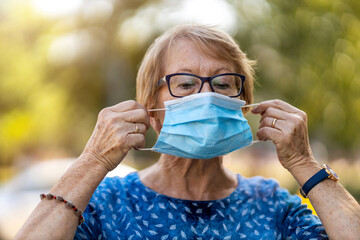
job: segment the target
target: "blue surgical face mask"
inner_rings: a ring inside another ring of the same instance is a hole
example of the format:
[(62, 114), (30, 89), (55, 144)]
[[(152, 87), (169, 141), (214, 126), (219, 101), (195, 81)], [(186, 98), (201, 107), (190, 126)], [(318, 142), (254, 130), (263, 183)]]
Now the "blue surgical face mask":
[(205, 93), (200, 93), (177, 99), (165, 102), (165, 116), (162, 128), (158, 139), (154, 147), (146, 150), (151, 150), (166, 154), (187, 158), (196, 159), (208, 159), (224, 155), (238, 149), (246, 147), (252, 143), (252, 135), (250, 127), (242, 112), (242, 107), (246, 103), (241, 100), (232, 98), (213, 92), (207, 92)]

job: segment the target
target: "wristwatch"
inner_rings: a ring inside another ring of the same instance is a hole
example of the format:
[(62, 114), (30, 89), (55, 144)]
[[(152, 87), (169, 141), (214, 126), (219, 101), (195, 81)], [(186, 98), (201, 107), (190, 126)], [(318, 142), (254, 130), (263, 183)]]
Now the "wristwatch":
[(322, 169), (314, 175), (299, 189), (301, 194), (304, 198), (307, 198), (307, 195), (310, 190), (315, 186), (322, 181), (326, 179), (330, 179), (334, 181), (338, 181), (339, 179), (338, 175), (328, 166), (329, 165), (324, 164), (322, 165)]

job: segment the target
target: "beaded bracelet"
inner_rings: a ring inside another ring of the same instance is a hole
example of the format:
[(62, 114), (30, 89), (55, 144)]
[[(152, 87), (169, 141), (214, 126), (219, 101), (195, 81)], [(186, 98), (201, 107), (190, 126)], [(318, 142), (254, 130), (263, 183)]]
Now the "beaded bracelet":
[(79, 223), (78, 225), (82, 224), (84, 221), (84, 217), (82, 216), (82, 212), (79, 208), (78, 210), (71, 201), (67, 201), (61, 196), (56, 196), (50, 193), (46, 194), (40, 194), (40, 198), (41, 200), (45, 198), (49, 200), (55, 199), (56, 200), (61, 201), (59, 202), (64, 202), (67, 208), (72, 209), (75, 211), (75, 215), (79, 217)]

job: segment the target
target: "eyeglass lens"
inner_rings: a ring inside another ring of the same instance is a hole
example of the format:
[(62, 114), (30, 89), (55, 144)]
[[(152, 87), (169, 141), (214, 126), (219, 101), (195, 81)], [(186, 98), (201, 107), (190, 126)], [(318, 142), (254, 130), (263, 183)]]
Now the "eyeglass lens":
[[(201, 79), (194, 76), (184, 75), (175, 75), (170, 78), (169, 83), (170, 89), (172, 93), (177, 96), (185, 96), (197, 93), (199, 92), (202, 83)], [(240, 77), (235, 75), (222, 75), (212, 79), (211, 82), (212, 87), (215, 92), (228, 96), (234, 96), (238, 95), (241, 90), (241, 83), (242, 81)]]

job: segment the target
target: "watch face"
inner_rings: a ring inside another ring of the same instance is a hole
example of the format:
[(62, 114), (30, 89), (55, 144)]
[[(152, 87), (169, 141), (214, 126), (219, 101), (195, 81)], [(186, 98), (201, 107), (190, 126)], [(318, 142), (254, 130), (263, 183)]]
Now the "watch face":
[(331, 175), (337, 179), (339, 179), (338, 175), (331, 169), (328, 165), (324, 164), (326, 168), (327, 171), (330, 172)]

